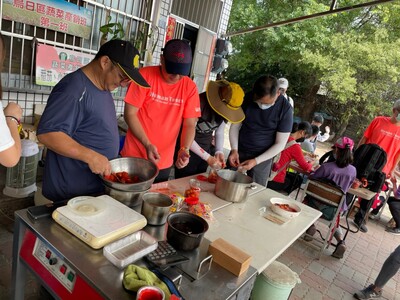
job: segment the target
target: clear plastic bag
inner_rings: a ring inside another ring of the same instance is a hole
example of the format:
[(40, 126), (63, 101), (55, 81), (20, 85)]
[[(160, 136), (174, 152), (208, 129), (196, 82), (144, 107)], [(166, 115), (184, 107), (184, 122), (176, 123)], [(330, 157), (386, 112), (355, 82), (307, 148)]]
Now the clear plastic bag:
[(172, 207), (170, 208), (170, 212), (175, 212), (181, 210), (185, 203), (185, 201), (184, 203), (185, 197), (179, 193), (175, 192), (176, 193), (170, 193), (169, 195), (173, 203)]
[(195, 197), (199, 198), (200, 196), (201, 189), (200, 187), (200, 183), (198, 180), (194, 179), (190, 179), (189, 183), (189, 187), (185, 190), (185, 197)]
[(201, 217), (208, 221), (214, 221), (215, 219), (213, 215), (211, 206), (207, 203), (200, 202), (196, 204), (188, 206), (188, 208), (189, 212)]

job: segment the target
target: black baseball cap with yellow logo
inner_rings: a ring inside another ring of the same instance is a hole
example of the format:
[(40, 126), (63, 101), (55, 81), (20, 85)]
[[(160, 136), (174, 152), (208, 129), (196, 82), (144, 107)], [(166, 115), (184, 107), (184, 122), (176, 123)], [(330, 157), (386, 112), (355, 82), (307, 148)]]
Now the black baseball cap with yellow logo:
[(142, 76), (139, 71), (139, 62), (140, 58), (139, 51), (128, 41), (115, 39), (107, 42), (101, 46), (96, 56), (107, 56), (120, 67), (129, 78), (140, 86), (148, 88), (150, 86)]

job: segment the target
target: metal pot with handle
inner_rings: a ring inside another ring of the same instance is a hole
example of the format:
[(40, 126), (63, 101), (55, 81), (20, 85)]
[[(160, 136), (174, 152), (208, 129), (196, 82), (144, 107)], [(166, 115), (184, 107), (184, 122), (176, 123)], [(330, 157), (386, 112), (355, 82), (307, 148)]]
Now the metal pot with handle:
[(199, 246), (205, 233), (209, 227), (207, 221), (200, 217), (196, 215), (192, 214), (188, 212), (174, 212), (168, 216), (167, 221), (168, 225), (167, 232), (167, 241), (178, 250), (183, 250), (187, 251), (195, 249)]
[(220, 170), (216, 173), (218, 174), (217, 180), (215, 186), (215, 194), (224, 200), (232, 202), (243, 202), (247, 200), (248, 193), (250, 189), (254, 189), (257, 187), (253, 182), (252, 178), (237, 171), (227, 170)]

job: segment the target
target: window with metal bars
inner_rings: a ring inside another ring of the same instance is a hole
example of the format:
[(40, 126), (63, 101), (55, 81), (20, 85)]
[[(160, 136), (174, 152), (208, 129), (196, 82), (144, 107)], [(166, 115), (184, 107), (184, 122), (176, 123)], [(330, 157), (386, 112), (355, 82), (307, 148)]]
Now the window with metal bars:
[[(6, 48), (6, 57), (1, 74), (3, 87), (4, 90), (23, 92), (35, 92), (48, 93), (52, 88), (45, 86), (40, 86), (35, 84), (35, 44), (37, 42), (80, 52), (92, 54), (96, 54), (100, 46), (100, 42), (101, 36), (100, 27), (108, 22), (121, 23), (125, 34), (124, 39), (132, 41), (142, 54), (142, 59), (144, 59), (144, 51), (148, 46), (148, 41), (151, 29), (151, 16), (153, 0), (140, 1), (124, 0), (70, 0), (69, 2), (79, 5), (94, 12), (91, 26), (92, 30), (89, 38), (86, 39), (61, 32), (13, 21), (2, 19), (1, 26), (1, 33), (3, 34)], [(2, 0), (1, 5), (1, 11), (4, 2)]]

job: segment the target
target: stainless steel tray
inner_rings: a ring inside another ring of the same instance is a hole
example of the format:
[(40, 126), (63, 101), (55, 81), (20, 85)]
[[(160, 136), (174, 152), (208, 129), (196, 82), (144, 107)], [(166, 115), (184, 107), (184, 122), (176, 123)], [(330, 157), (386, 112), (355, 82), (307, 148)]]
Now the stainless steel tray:
[(139, 231), (119, 240), (107, 245), (103, 249), (103, 253), (106, 258), (116, 266), (120, 268), (123, 268), (148, 254), (158, 248), (158, 243), (156, 239), (155, 239), (144, 231)]

